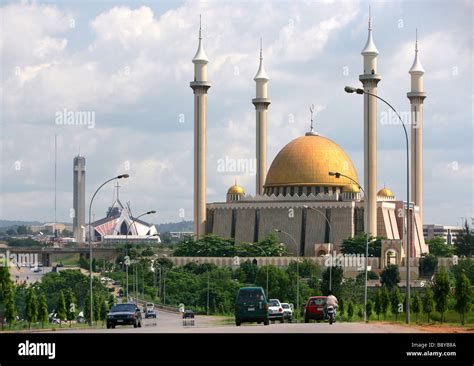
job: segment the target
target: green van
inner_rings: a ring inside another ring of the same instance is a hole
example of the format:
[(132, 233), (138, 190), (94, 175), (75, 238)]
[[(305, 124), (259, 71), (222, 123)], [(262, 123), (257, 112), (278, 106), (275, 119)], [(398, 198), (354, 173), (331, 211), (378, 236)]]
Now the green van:
[(268, 310), (268, 303), (264, 291), (262, 287), (244, 287), (240, 288), (235, 302), (235, 318), (236, 326), (240, 326), (244, 322), (256, 322), (259, 324), (263, 322), (265, 325), (269, 325)]

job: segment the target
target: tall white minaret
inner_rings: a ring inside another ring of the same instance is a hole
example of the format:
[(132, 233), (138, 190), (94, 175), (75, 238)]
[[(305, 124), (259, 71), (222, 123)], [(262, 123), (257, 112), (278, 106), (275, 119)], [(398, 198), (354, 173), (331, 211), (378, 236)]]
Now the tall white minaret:
[(256, 83), (256, 98), (252, 99), (252, 103), (255, 105), (256, 111), (256, 160), (257, 164), (256, 181), (256, 194), (263, 195), (264, 186), (267, 172), (267, 110), (271, 102), (268, 96), (268, 85), (269, 78), (264, 68), (262, 53), (262, 43), (261, 41), (260, 54), (260, 63), (258, 71), (254, 79)]
[(423, 224), (423, 142), (422, 138), (423, 130), (423, 103), (426, 96), (424, 89), (423, 80), (424, 70), (419, 59), (418, 50), (417, 34), (416, 33), (415, 52), (415, 58), (412, 66), (409, 71), (411, 78), (411, 91), (406, 94), (411, 104), (411, 189), (413, 196), (413, 201), (419, 208), (421, 221)]
[(199, 39), (198, 49), (192, 61), (194, 65), (194, 81), (190, 82), (190, 86), (193, 90), (194, 94), (194, 233), (196, 237), (201, 237), (205, 235), (206, 225), (206, 128), (207, 106), (207, 92), (211, 85), (207, 80), (207, 67), (208, 59), (203, 47), (202, 41), (201, 20), (200, 18)]
[[(367, 196), (365, 199), (365, 231), (373, 236), (377, 236), (377, 136), (377, 110), (376, 97), (364, 94), (364, 190)], [(364, 71), (359, 77), (365, 91), (373, 94), (377, 94), (377, 83), (381, 80), (381, 76), (377, 72), (377, 56), (379, 53), (373, 41), (370, 8), (369, 9), (368, 36), (367, 42), (361, 53), (363, 55)]]

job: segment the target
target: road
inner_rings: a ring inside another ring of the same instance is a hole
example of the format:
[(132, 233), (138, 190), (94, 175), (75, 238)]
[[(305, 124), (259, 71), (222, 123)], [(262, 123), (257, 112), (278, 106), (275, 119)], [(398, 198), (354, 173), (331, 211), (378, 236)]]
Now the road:
[(158, 311), (157, 319), (143, 319), (143, 324), (141, 328), (134, 328), (131, 326), (116, 327), (115, 329), (97, 329), (63, 330), (60, 332), (73, 333), (418, 333), (421, 331), (399, 325), (351, 322), (353, 323), (337, 323), (330, 325), (327, 323), (287, 323), (281, 324), (277, 322), (268, 326), (252, 324), (244, 324), (238, 327), (233, 324), (222, 324), (217, 317), (196, 316), (194, 326), (184, 326), (180, 314)]

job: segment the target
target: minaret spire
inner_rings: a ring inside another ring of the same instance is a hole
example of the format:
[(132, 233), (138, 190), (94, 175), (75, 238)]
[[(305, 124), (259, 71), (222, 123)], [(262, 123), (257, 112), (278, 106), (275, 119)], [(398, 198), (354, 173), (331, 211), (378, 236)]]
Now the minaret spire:
[(206, 234), (206, 131), (207, 109), (207, 92), (211, 85), (207, 78), (207, 64), (209, 61), (203, 47), (202, 36), (202, 25), (200, 16), (198, 49), (192, 61), (194, 65), (194, 79), (189, 85), (193, 89), (194, 95), (194, 233), (197, 239)]
[(419, 213), (421, 224), (423, 224), (423, 134), (424, 100), (426, 96), (424, 88), (423, 76), (425, 72), (419, 58), (418, 41), (418, 33), (416, 28), (415, 41), (415, 59), (409, 71), (411, 78), (411, 91), (406, 94), (410, 101), (411, 107), (411, 122), (410, 126), (411, 130), (411, 189), (413, 201), (419, 208)]
[(256, 98), (252, 99), (252, 102), (256, 109), (256, 159), (257, 163), (256, 186), (256, 195), (264, 195), (264, 187), (267, 170), (266, 166), (267, 160), (267, 110), (271, 102), (268, 96), (268, 84), (269, 78), (264, 68), (263, 61), (263, 43), (261, 37), (260, 42), (260, 49), (259, 68), (254, 80), (256, 83)]
[[(364, 199), (365, 203), (364, 212), (364, 229), (366, 233), (376, 237), (377, 233), (377, 107), (376, 98), (368, 94), (364, 94), (363, 109), (364, 107), (364, 118), (363, 122), (364, 128), (364, 191), (366, 195)], [(359, 79), (363, 85), (364, 90), (371, 94), (377, 95), (377, 86), (382, 77), (377, 72), (377, 57), (379, 53), (373, 40), (372, 31), (372, 24), (371, 9), (369, 6), (368, 35), (366, 44), (361, 53), (363, 57), (363, 74), (359, 75)]]

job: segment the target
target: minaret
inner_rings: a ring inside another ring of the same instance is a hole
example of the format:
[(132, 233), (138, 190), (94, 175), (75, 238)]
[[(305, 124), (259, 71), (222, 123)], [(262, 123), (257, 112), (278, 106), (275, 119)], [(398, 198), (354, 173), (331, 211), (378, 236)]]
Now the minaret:
[(198, 49), (192, 61), (194, 65), (194, 81), (190, 82), (190, 86), (193, 90), (194, 94), (194, 233), (196, 237), (201, 237), (205, 235), (206, 217), (206, 128), (207, 106), (207, 92), (211, 85), (207, 80), (207, 67), (208, 59), (203, 47), (202, 40), (201, 21), (200, 19), (199, 38), (199, 42)]
[(85, 164), (86, 162), (84, 156), (79, 155), (74, 158), (73, 163), (73, 207), (74, 211), (73, 224), (73, 233), (76, 243), (83, 243), (85, 239), (85, 177)]
[(256, 183), (256, 195), (263, 195), (265, 182), (267, 171), (267, 110), (271, 102), (268, 96), (268, 85), (269, 78), (264, 68), (262, 53), (262, 44), (261, 42), (260, 53), (260, 63), (258, 71), (254, 79), (256, 83), (256, 98), (252, 99), (252, 103), (255, 105), (256, 111), (256, 160), (257, 164)]
[[(365, 231), (373, 236), (377, 236), (377, 136), (377, 112), (376, 97), (364, 93), (364, 190), (367, 195), (365, 198)], [(377, 83), (381, 80), (381, 76), (377, 72), (377, 59), (378, 51), (373, 41), (372, 34), (371, 18), (369, 9), (368, 38), (365, 46), (361, 53), (363, 55), (364, 67), (364, 73), (358, 77), (363, 85), (365, 91), (373, 94), (377, 94)]]
[(421, 223), (423, 223), (423, 144), (422, 140), (423, 126), (423, 104), (426, 94), (424, 91), (423, 78), (424, 70), (419, 59), (418, 50), (417, 34), (416, 33), (415, 52), (415, 58), (412, 66), (409, 71), (411, 78), (411, 91), (406, 94), (411, 104), (411, 190), (413, 193), (413, 201), (419, 208)]

